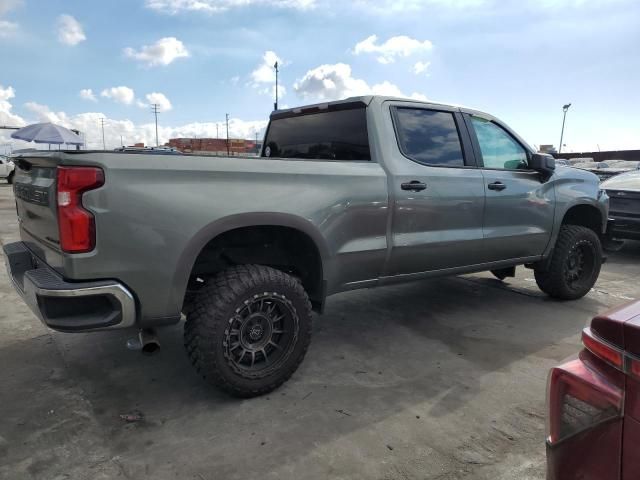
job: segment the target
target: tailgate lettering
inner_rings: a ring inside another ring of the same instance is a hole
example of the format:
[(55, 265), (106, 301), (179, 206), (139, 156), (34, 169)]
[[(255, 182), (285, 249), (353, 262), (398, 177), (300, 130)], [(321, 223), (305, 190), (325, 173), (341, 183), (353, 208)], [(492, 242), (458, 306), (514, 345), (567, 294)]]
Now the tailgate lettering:
[(20, 199), (26, 202), (39, 205), (45, 206), (49, 206), (49, 191), (45, 188), (29, 185), (19, 184), (15, 184), (15, 196)]

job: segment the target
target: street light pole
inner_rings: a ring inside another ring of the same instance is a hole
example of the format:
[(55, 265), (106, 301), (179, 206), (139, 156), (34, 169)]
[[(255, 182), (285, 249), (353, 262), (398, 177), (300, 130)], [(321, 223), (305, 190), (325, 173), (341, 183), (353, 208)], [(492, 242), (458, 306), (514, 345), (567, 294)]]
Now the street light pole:
[(561, 134), (559, 147), (558, 149), (558, 153), (561, 153), (562, 147), (563, 137), (565, 124), (567, 112), (571, 105), (571, 102), (567, 104), (563, 105), (563, 113), (564, 111), (563, 120)]
[(278, 66), (278, 62), (276, 61), (274, 65), (275, 73), (275, 97), (274, 110), (278, 111), (278, 72), (279, 74)]

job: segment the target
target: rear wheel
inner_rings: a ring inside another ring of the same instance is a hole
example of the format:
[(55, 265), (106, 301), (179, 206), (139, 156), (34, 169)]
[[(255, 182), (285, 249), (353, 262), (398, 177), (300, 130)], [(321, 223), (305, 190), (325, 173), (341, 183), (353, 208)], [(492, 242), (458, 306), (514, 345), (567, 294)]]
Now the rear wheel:
[(283, 272), (269, 267), (254, 265), (231, 267), (220, 273), (199, 292), (188, 311), (187, 322), (185, 326), (185, 346), (192, 364), (205, 379), (216, 386), (236, 396), (247, 397), (255, 396), (270, 392), (290, 378), (305, 356), (311, 337), (311, 306), (307, 295), (299, 281)]
[(8, 184), (12, 184), (13, 182), (14, 174), (13, 170), (8, 176), (7, 179)]
[(580, 298), (587, 294), (596, 282), (599, 275), (602, 263), (602, 249), (599, 237), (595, 232), (588, 228), (574, 225), (563, 225), (560, 231), (549, 267), (546, 271), (535, 270), (535, 279), (540, 289), (552, 297), (565, 300), (571, 300)]

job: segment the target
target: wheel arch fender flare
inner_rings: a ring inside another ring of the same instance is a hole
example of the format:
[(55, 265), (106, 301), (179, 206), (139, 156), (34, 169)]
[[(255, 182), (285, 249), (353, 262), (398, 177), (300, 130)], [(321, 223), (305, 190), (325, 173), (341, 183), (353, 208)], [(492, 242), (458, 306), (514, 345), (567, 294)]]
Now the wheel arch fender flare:
[(295, 215), (289, 214), (269, 212), (253, 212), (227, 216), (207, 224), (194, 235), (180, 254), (175, 272), (172, 281), (172, 286), (177, 303), (181, 301), (185, 294), (190, 274), (199, 254), (210, 241), (224, 233), (238, 228), (258, 226), (271, 226), (292, 228), (306, 234), (314, 243), (320, 256), (323, 281), (327, 278), (329, 261), (330, 256), (328, 247), (325, 239), (314, 225), (306, 219)]
[(590, 198), (577, 198), (571, 202), (565, 204), (561, 210), (556, 212), (556, 219), (554, 223), (552, 234), (542, 260), (536, 263), (536, 268), (542, 270), (548, 269), (558, 237), (561, 228), (564, 224), (568, 213), (573, 209), (577, 207), (587, 207), (592, 208), (599, 212), (602, 224), (601, 229), (601, 235), (606, 230), (607, 220), (607, 212), (603, 210), (602, 203), (596, 199)]

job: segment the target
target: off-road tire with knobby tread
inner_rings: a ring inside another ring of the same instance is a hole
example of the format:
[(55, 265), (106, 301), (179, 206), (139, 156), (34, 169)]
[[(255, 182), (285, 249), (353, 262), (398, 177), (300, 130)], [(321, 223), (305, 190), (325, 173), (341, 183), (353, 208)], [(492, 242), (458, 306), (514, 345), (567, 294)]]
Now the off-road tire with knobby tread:
[[(553, 298), (565, 300), (573, 300), (581, 298), (588, 293), (598, 279), (602, 263), (602, 248), (600, 239), (594, 231), (586, 227), (566, 224), (561, 227), (548, 269), (543, 271), (538, 269), (534, 271), (536, 282), (541, 290)], [(567, 280), (566, 270), (569, 256), (576, 248), (581, 248), (591, 257), (587, 259), (588, 267), (579, 282), (573, 284)]]
[[(187, 311), (187, 320), (185, 325), (184, 338), (185, 347), (191, 362), (199, 373), (210, 383), (235, 396), (244, 397), (254, 397), (273, 391), (290, 378), (302, 361), (310, 343), (312, 326), (310, 301), (301, 283), (293, 277), (277, 269), (260, 265), (242, 265), (228, 268), (214, 276), (197, 294)], [(290, 353), (275, 370), (249, 377), (238, 372), (225, 352), (225, 337), (231, 319), (245, 302), (267, 292), (272, 292), (287, 302), (297, 321), (297, 337), (291, 342)]]

